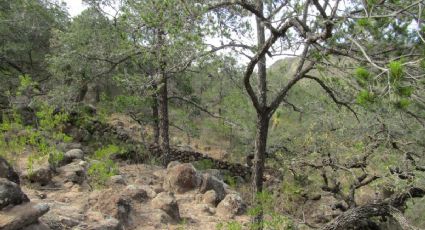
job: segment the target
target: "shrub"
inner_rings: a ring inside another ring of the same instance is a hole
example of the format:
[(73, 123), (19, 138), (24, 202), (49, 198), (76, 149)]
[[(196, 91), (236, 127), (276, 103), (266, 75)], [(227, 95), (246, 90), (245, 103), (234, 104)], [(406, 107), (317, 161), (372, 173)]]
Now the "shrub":
[(94, 158), (89, 167), (88, 172), (89, 180), (92, 185), (97, 188), (102, 188), (110, 177), (118, 174), (118, 168), (115, 162), (110, 159), (110, 156), (115, 153), (120, 153), (121, 149), (115, 145), (109, 145), (106, 147), (98, 150), (94, 153), (93, 158)]

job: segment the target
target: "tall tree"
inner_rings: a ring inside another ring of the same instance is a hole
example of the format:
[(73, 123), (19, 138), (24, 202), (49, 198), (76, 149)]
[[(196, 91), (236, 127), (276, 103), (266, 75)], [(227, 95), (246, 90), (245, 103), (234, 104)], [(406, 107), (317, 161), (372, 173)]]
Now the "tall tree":
[(0, 2), (0, 48), (0, 80), (3, 93), (7, 90), (13, 91), (19, 83), (18, 75), (27, 75), (37, 82), (44, 83), (51, 77), (47, 70), (47, 63), (45, 57), (50, 53), (50, 41), (53, 30), (61, 30), (65, 28), (68, 22), (68, 17), (63, 5), (60, 5), (46, 1), (36, 0), (19, 0), (15, 1), (4, 1)]
[[(289, 91), (302, 79), (309, 79), (315, 81), (322, 87), (335, 103), (354, 112), (349, 103), (340, 100), (335, 94), (333, 89), (317, 74), (321, 63), (326, 62), (330, 54), (336, 54), (340, 47), (348, 47), (339, 53), (355, 59), (360, 55), (373, 68), (380, 69), (391, 78), (390, 68), (382, 68), (370, 60), (370, 56), (376, 56), (373, 51), (364, 49), (353, 37), (364, 35), (363, 39), (372, 37), (366, 31), (360, 31), (355, 35), (348, 29), (353, 23), (365, 18), (385, 18), (379, 28), (387, 28), (390, 35), (381, 37), (385, 39), (391, 39), (395, 36), (403, 36), (403, 32), (399, 28), (411, 22), (412, 18), (403, 13), (410, 10), (421, 2), (407, 1), (403, 3), (353, 1), (350, 5), (343, 4), (339, 1), (329, 2), (320, 2), (315, 0), (297, 1), (243, 1), (224, 1), (212, 2), (208, 9), (217, 14), (221, 13), (221, 9), (226, 8), (230, 11), (234, 10), (255, 16), (257, 28), (257, 48), (249, 58), (244, 75), (244, 86), (248, 95), (257, 114), (257, 125), (252, 182), (252, 190), (254, 194), (262, 191), (263, 182), (264, 160), (266, 149), (269, 123), (270, 119), (278, 108), (286, 99)], [(286, 73), (288, 80), (283, 79), (278, 89), (270, 88), (264, 68), (266, 55), (272, 56), (285, 54), (298, 57), (295, 71)], [(261, 204), (254, 198), (255, 203), (259, 204), (260, 210), (252, 220), (262, 230), (262, 217)], [(379, 45), (379, 50), (386, 50), (394, 45), (394, 42), (385, 42)], [(255, 65), (258, 70), (257, 80), (255, 85), (251, 83)], [(396, 53), (381, 56), (384, 63), (395, 57)], [(221, 20), (220, 25), (226, 25), (226, 20)], [(233, 33), (233, 37), (238, 37), (241, 33)], [(264, 34), (268, 35), (268, 39), (264, 39)], [(359, 49), (347, 49), (352, 46)], [(258, 86), (258, 93), (253, 89)], [(267, 102), (267, 95), (272, 99)], [(394, 16), (402, 19), (394, 20)], [(265, 34), (264, 29), (268, 30)]]

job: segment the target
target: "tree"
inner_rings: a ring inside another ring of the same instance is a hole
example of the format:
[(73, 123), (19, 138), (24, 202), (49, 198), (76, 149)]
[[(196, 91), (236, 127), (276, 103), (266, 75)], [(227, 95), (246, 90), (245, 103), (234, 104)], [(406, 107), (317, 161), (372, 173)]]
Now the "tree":
[[(149, 1), (129, 1), (121, 1), (121, 8), (116, 11), (123, 14), (118, 17), (128, 30), (126, 36), (131, 40), (134, 51), (144, 59), (155, 59), (156, 61), (152, 63), (152, 71), (149, 73), (151, 81), (147, 84), (154, 89), (157, 100), (153, 100), (153, 114), (156, 115), (156, 109), (158, 109), (159, 130), (161, 149), (163, 153), (163, 165), (168, 164), (168, 156), (170, 151), (168, 105), (169, 78), (170, 79), (187, 70), (197, 57), (199, 52), (203, 49), (201, 37), (200, 24), (202, 17), (199, 16), (200, 7), (196, 5), (196, 1), (189, 1), (182, 3), (179, 1), (163, 1), (159, 2)], [(104, 2), (94, 1), (87, 1), (101, 11), (105, 5), (117, 5), (119, 2), (109, 1)]]
[[(69, 27), (64, 31), (60, 31), (56, 30), (51, 45), (54, 52), (49, 58), (50, 66), (50, 72), (55, 76), (54, 80), (64, 87), (59, 89), (62, 93), (54, 93), (56, 98), (60, 95), (67, 97), (62, 100), (58, 100), (68, 103), (77, 103), (83, 101), (87, 93), (89, 85), (94, 85), (94, 87), (98, 87), (103, 83), (111, 82), (111, 77), (117, 62), (125, 62), (127, 56), (128, 50), (125, 39), (121, 37), (121, 29), (106, 17), (93, 8), (88, 8), (73, 20)], [(70, 94), (63, 94), (63, 90), (70, 90)]]
[(33, 0), (20, 0), (16, 1), (2, 1), (0, 4), (0, 35), (1, 39), (0, 64), (0, 68), (2, 93), (3, 97), (7, 90), (13, 95), (19, 84), (19, 80), (18, 76), (26, 75), (31, 77), (34, 81), (40, 83), (39, 90), (46, 91), (41, 88), (47, 87), (46, 82), (51, 76), (47, 70), (47, 63), (44, 58), (49, 54), (50, 50), (49, 42), (52, 36), (52, 30), (61, 30), (68, 24), (68, 19), (63, 6), (45, 1)]
[[(382, 43), (377, 48), (384, 50), (394, 46), (394, 40), (401, 41), (404, 45), (412, 46), (404, 40), (394, 39), (399, 37), (406, 37), (404, 28), (411, 22), (412, 16), (405, 11), (413, 11), (411, 8), (421, 3), (408, 1), (401, 3), (379, 2), (353, 2), (349, 5), (344, 5), (339, 1), (321, 3), (315, 0), (303, 1), (277, 1), (265, 2), (260, 0), (255, 2), (247, 1), (221, 1), (212, 3), (208, 9), (220, 14), (220, 9), (224, 8), (246, 12), (256, 17), (257, 33), (257, 48), (249, 59), (244, 75), (244, 86), (248, 95), (257, 114), (257, 124), (252, 183), (252, 189), (254, 200), (256, 194), (262, 192), (263, 182), (264, 161), (266, 149), (269, 123), (271, 118), (280, 105), (287, 97), (290, 90), (302, 79), (309, 79), (317, 82), (335, 103), (346, 108), (355, 114), (349, 103), (340, 100), (335, 94), (334, 90), (319, 76), (315, 76), (320, 71), (321, 63), (327, 63), (329, 56), (337, 54), (347, 56), (356, 60), (361, 56), (360, 61), (387, 74), (389, 79), (396, 78), (389, 68), (382, 68), (372, 61), (371, 56), (379, 56), (383, 63), (388, 63), (391, 58), (398, 57), (393, 53), (383, 55), (379, 53), (374, 55), (372, 51), (364, 49), (353, 37), (361, 37), (366, 40), (378, 34), (371, 34), (365, 31), (357, 31), (353, 34), (352, 25), (369, 19), (382, 18), (380, 23), (376, 28), (388, 28), (388, 37), (380, 36)], [(271, 90), (264, 67), (266, 55), (272, 56), (286, 54), (298, 57), (296, 68), (287, 81), (282, 81), (281, 86), (276, 90)], [(253, 219), (261, 230), (262, 213), (261, 209)], [(257, 66), (257, 79), (255, 86), (251, 82), (255, 66)], [(268, 38), (264, 40), (264, 34), (268, 34)], [(339, 47), (347, 47), (342, 52)], [(259, 87), (256, 93), (254, 86)], [(226, 25), (224, 19), (221, 24)], [(417, 34), (414, 40), (418, 41)], [(359, 48), (353, 50), (353, 46)], [(392, 19), (397, 16), (397, 20)]]

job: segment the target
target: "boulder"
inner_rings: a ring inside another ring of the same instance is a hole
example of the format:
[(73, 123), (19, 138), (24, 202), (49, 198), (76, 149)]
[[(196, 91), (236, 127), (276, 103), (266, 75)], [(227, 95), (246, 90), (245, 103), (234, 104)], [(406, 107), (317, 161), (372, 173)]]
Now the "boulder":
[(223, 174), (222, 171), (221, 171), (218, 169), (206, 169), (201, 171), (204, 173), (205, 173), (209, 174), (222, 181), (224, 180)]
[(203, 194), (202, 199), (203, 203), (210, 205), (215, 207), (217, 204), (217, 195), (215, 191), (213, 190), (208, 190), (207, 192)]
[(171, 223), (176, 221), (174, 220), (165, 212), (162, 210), (158, 209), (148, 215), (150, 216), (145, 218), (148, 218), (154, 223), (166, 224)]
[(181, 164), (179, 161), (172, 161), (167, 165), (167, 169), (169, 169), (173, 168), (173, 167), (178, 165)]
[(6, 211), (0, 211), (0, 229), (5, 230), (21, 230), (26, 227), (34, 224), (38, 223), (38, 218), (40, 217), (49, 211), (49, 206), (46, 204), (35, 204), (30, 202), (28, 203), (16, 206)]
[(217, 215), (223, 217), (228, 218), (232, 218), (236, 215), (242, 214), (245, 211), (246, 207), (241, 197), (237, 194), (233, 193), (234, 194), (228, 194), (217, 206), (217, 210), (216, 208)]
[(17, 184), (20, 184), (20, 180), (18, 175), (10, 164), (2, 157), (0, 157), (0, 178), (5, 178)]
[(63, 181), (63, 183), (70, 182), (78, 184), (82, 184), (84, 181), (86, 177), (86, 171), (84, 166), (86, 165), (84, 161), (74, 161), (71, 163), (61, 167), (58, 169), (59, 175), (59, 177), (61, 177)]
[(175, 166), (168, 169), (166, 175), (164, 179), (164, 188), (167, 190), (178, 193), (183, 193), (198, 187), (201, 181), (201, 178), (194, 167), (188, 163), (183, 164), (179, 164)]
[(123, 176), (121, 175), (114, 175), (115, 176), (111, 176), (109, 179), (109, 184), (117, 184), (126, 185), (126, 182)]
[(28, 197), (24, 194), (19, 186), (15, 183), (4, 178), (0, 178), (0, 210), (10, 205), (16, 205), (24, 203), (29, 201)]
[(84, 158), (84, 152), (80, 149), (72, 149), (68, 151), (64, 154), (64, 155), (63, 159), (60, 161), (59, 165), (62, 166), (71, 163), (75, 159), (83, 160)]
[(153, 208), (155, 208), (159, 209), (163, 211), (170, 216), (173, 220), (178, 221), (180, 220), (180, 214), (178, 205), (173, 193), (162, 192), (157, 195), (151, 202)]
[(51, 168), (47, 165), (42, 165), (44, 166), (39, 166), (35, 168), (31, 171), (27, 170), (27, 171), (23, 173), (22, 177), (31, 182), (32, 183), (37, 183), (41, 185), (42, 186), (49, 184), (51, 182), (53, 174)]
[(211, 174), (203, 174), (202, 177), (202, 182), (199, 188), (199, 192), (202, 193), (204, 193), (210, 190), (214, 190), (216, 194), (216, 201), (217, 203), (224, 199), (224, 198), (226, 195), (225, 185), (224, 182), (221, 181), (215, 177), (210, 175)]
[(135, 185), (128, 185), (124, 191), (122, 192), (122, 196), (130, 198), (132, 200), (139, 201), (137, 202), (142, 202), (148, 199), (148, 196), (147, 191), (140, 187)]

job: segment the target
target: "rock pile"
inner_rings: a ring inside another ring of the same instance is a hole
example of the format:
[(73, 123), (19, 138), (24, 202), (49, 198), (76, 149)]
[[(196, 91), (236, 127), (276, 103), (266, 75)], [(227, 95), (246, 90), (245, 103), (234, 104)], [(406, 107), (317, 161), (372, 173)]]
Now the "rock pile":
[(27, 195), (23, 193), (19, 185), (19, 179), (18, 175), (4, 158), (0, 157), (0, 229), (5, 230), (11, 230), (50, 229), (46, 226), (39, 222), (39, 218), (49, 211), (49, 206), (46, 204), (37, 204), (32, 202), (28, 199)]

